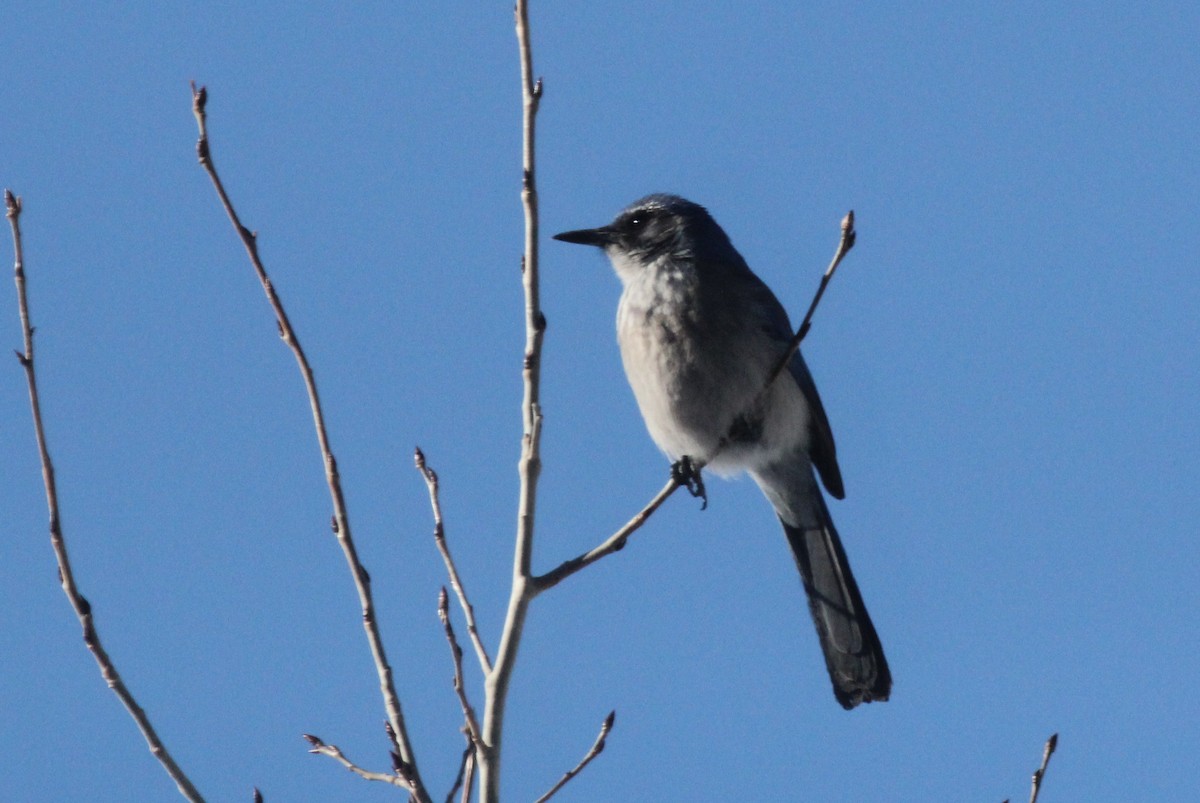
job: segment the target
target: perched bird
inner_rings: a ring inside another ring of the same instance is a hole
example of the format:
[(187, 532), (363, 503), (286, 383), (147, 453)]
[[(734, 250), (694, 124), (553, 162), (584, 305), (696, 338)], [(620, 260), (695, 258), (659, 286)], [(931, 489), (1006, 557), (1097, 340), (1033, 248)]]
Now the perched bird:
[(813, 472), (814, 468), (830, 495), (841, 500), (844, 492), (832, 434), (812, 377), (798, 350), (768, 388), (767, 379), (786, 351), (794, 333), (785, 310), (767, 286), (751, 270), (723, 230), (703, 207), (677, 196), (656, 193), (631, 204), (607, 226), (555, 234), (555, 240), (599, 247), (606, 253), (623, 285), (617, 316), (617, 336), (625, 371), (652, 439), (678, 466), (703, 465), (721, 474), (747, 470), (773, 506), (784, 528), (803, 582), (837, 700), (847, 710), (863, 702), (888, 700), (891, 682), (888, 665)]

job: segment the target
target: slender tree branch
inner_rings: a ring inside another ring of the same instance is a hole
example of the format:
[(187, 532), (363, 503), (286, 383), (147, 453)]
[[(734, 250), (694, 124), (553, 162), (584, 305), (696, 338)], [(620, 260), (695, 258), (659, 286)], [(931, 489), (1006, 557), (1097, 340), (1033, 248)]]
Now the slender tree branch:
[(604, 750), (607, 737), (612, 728), (615, 718), (615, 711), (612, 711), (606, 718), (596, 739), (591, 748), (578, 765), (564, 774), (557, 784), (534, 803), (543, 803), (552, 797)]
[(764, 384), (764, 393), (784, 369), (793, 357), (811, 327), (812, 318), (821, 299), (837, 268), (845, 256), (853, 247), (856, 241), (856, 232), (854, 226), (854, 213), (851, 209), (841, 222), (841, 237), (833, 259), (823, 275), (818, 288), (801, 324), (792, 338), (787, 349), (777, 363)]
[(416, 467), (421, 473), (427, 485), (435, 524), (435, 543), (442, 557), (448, 572), (451, 586), (455, 592), (465, 617), (468, 632), (473, 644), (482, 669), (485, 675), (491, 671), (492, 665), (486, 649), (479, 635), (473, 607), (468, 599), (445, 538), (444, 527), (439, 495), (439, 481), (437, 473), (427, 465), (423, 452), (418, 447), (413, 455)]
[(320, 738), (310, 734), (302, 734), (304, 738), (312, 745), (310, 753), (323, 755), (334, 759), (347, 769), (365, 780), (386, 783), (406, 790), (415, 796), (415, 792), (411, 781), (398, 774), (381, 773), (367, 770), (351, 762), (336, 745), (325, 744)]
[(1042, 782), (1051, 757), (1057, 748), (1058, 733), (1053, 733), (1046, 742), (1040, 767), (1033, 773), (1031, 794), (1029, 803), (1036, 803), (1039, 795)]
[(483, 748), (479, 751), (481, 799), (485, 803), (496, 803), (499, 798), (503, 724), (509, 687), (529, 604), (533, 596), (531, 571), (537, 484), (541, 469), (540, 442), (542, 419), (539, 400), (542, 342), (547, 322), (540, 307), (538, 245), (538, 199), (536, 187), (535, 138), (536, 117), (542, 92), (542, 82), (533, 75), (527, 0), (516, 0), (515, 14), (521, 73), (523, 121), (523, 173), (521, 198), (524, 212), (524, 252), (522, 267), (525, 304), (526, 342), (523, 362), (522, 447), (518, 467), (520, 482), (517, 531), (515, 541), (512, 588), (504, 626), (493, 669), (485, 679), (486, 698), (482, 738)]
[[(462, 789), (464, 803), (469, 800), (471, 783), (473, 779), (469, 777), (468, 765), (473, 766), (473, 762), (476, 748), (469, 735), (467, 735), (467, 745), (463, 752), (456, 777), (445, 799), (446, 803), (453, 803), (457, 793)], [(466, 780), (466, 786), (463, 785)]]
[(469, 803), (474, 785), (475, 775), (478, 764), (478, 752), (472, 749), (467, 755), (464, 766), (464, 776), (460, 803)]
[(451, 650), (454, 669), (453, 686), (463, 712), (467, 734), (473, 746), (477, 748), (480, 746), (480, 731), (474, 710), (466, 695), (462, 667), (462, 658), (463, 652), (455, 636), (449, 616), (448, 605), (449, 607), (447, 590), (443, 586), (439, 594), (438, 615)]
[(650, 502), (626, 524), (598, 546), (576, 557), (564, 562), (551, 571), (533, 578), (534, 593), (540, 593), (553, 587), (568, 577), (606, 556), (623, 549), (629, 536), (643, 525), (648, 519), (682, 484), (675, 475), (668, 482)]
[(359, 559), (352, 535), (338, 468), (329, 440), (314, 375), (303, 349), (259, 256), (255, 234), (242, 224), (214, 167), (206, 125), (206, 89), (192, 83), (193, 108), (199, 132), (197, 151), (199, 161), (211, 180), (226, 213), (243, 244), (276, 318), (281, 338), (294, 354), (307, 391), (333, 506), (333, 529), (348, 565), (359, 597), (364, 627), (376, 668), (394, 742), (393, 746), (411, 775), (414, 796), (422, 803), (430, 803), (430, 798), (420, 779), (411, 742), (406, 730), (403, 714), (379, 630), (368, 574)]
[(22, 209), (21, 199), (5, 189), (6, 216), (10, 223), (15, 254), (14, 269), (24, 350), (16, 355), (25, 372), (48, 509), (50, 537), (58, 568), (60, 583), (82, 627), (84, 642), (93, 655), (104, 679), (133, 719), (154, 757), (160, 762), (183, 796), (190, 801), (203, 801), (202, 796), (173, 758), (154, 729), (149, 719), (123, 681), (114, 663), (103, 647), (95, 625), (92, 607), (77, 587), (62, 530), (54, 468), (49, 454), (40, 405), (34, 361), (33, 327), (29, 313), (19, 217)]

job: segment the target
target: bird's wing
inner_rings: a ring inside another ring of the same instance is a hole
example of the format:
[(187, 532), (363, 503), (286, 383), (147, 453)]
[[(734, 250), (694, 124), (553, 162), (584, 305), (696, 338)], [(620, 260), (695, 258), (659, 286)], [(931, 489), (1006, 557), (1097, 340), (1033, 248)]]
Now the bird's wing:
[(814, 381), (801, 354), (798, 350), (789, 363), (789, 372), (800, 388), (809, 409), (810, 456), (828, 492), (837, 499), (844, 499), (845, 492), (836, 456), (836, 449), (831, 429)]
[[(808, 425), (810, 457), (827, 491), (838, 500), (844, 498), (844, 486), (837, 460), (835, 444), (830, 425), (814, 381), (801, 353), (797, 349), (788, 366), (788, 372), (800, 389), (810, 412)], [(746, 267), (750, 292), (762, 309), (766, 323), (763, 328), (770, 337), (779, 342), (781, 352), (790, 341), (794, 333), (785, 310), (778, 300), (765, 284)]]

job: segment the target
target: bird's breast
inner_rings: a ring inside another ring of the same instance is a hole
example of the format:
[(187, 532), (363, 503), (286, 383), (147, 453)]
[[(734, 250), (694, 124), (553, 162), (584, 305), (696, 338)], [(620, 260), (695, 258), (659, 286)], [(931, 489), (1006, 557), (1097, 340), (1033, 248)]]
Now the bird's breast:
[(807, 411), (793, 382), (785, 375), (764, 399), (762, 394), (766, 377), (777, 359), (775, 346), (757, 330), (746, 329), (747, 321), (739, 316), (707, 314), (686, 287), (660, 284), (652, 293), (628, 284), (618, 309), (618, 340), (626, 374), (650, 434), (658, 447), (674, 460), (687, 456), (710, 463), (717, 470), (733, 471), (753, 464), (764, 455), (764, 443), (789, 447), (803, 437)]

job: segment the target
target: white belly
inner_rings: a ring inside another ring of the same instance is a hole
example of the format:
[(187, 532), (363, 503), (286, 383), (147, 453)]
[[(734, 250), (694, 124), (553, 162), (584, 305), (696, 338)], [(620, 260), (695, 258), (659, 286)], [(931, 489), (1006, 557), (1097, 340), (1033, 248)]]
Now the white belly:
[(715, 332), (699, 328), (679, 315), (665, 314), (672, 299), (662, 299), (650, 310), (629, 301), (630, 293), (624, 293), (618, 311), (618, 338), (626, 374), (652, 439), (672, 461), (687, 456), (704, 462), (717, 473), (729, 473), (762, 465), (798, 447), (807, 449), (808, 410), (798, 386), (786, 370), (775, 380), (768, 395), (762, 396), (765, 379), (776, 363), (780, 346), (758, 330), (720, 327)]

